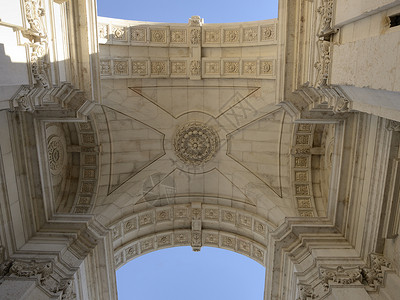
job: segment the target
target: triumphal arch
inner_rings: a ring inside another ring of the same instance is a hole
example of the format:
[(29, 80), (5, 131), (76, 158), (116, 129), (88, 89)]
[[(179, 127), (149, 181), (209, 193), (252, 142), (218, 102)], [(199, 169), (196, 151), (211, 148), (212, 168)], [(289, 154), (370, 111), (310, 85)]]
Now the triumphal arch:
[(115, 270), (138, 256), (163, 248), (186, 245), (198, 251), (204, 246), (224, 248), (248, 256), (266, 267), (265, 299), (397, 299), (400, 288), (400, 68), (400, 2), (396, 0), (280, 0), (278, 19), (240, 23), (208, 24), (199, 16), (190, 17), (186, 24), (141, 22), (97, 17), (95, 0), (23, 0), (3, 2), (0, 25), (0, 221), (0, 299), (117, 299)]

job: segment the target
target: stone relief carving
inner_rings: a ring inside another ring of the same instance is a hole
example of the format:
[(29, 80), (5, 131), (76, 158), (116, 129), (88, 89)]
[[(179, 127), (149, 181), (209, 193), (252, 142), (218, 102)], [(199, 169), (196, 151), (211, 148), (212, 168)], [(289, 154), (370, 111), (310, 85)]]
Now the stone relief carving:
[(112, 26), (112, 28), (113, 40), (122, 41), (127, 41), (127, 29), (124, 27), (116, 26)]
[(186, 43), (186, 29), (171, 29), (170, 33), (171, 37), (171, 43)]
[(167, 73), (167, 62), (165, 61), (152, 61), (151, 64), (151, 74), (158, 75), (166, 75)]
[(331, 282), (341, 285), (347, 285), (357, 283), (364, 285), (367, 291), (376, 291), (378, 287), (383, 284), (384, 276), (384, 272), (390, 269), (391, 264), (382, 254), (370, 253), (369, 258), (368, 265), (345, 268), (342, 265), (335, 268), (325, 267), (320, 267), (319, 271), (320, 277), (322, 280), (322, 286), (326, 292), (330, 289)]
[(100, 74), (103, 75), (112, 75), (111, 68), (111, 60), (100, 60)]
[(189, 20), (189, 25), (192, 26), (201, 26), (204, 22), (204, 20), (199, 16), (192, 16)]
[(191, 61), (190, 69), (191, 71), (191, 75), (194, 76), (199, 76), (201, 73), (201, 62), (198, 60), (195, 60)]
[(238, 43), (240, 40), (240, 30), (238, 29), (228, 29), (224, 30), (224, 42), (231, 43)]
[(336, 268), (320, 267), (320, 276), (322, 280), (324, 289), (328, 290), (330, 286), (330, 281), (339, 284), (346, 285), (354, 283), (357, 281), (362, 282), (361, 268), (357, 266), (358, 267), (346, 268), (346, 270), (343, 266), (339, 266)]
[(274, 40), (276, 37), (276, 26), (275, 24), (271, 24), (273, 25), (261, 26), (261, 41), (267, 41)]
[(147, 62), (145, 61), (132, 61), (132, 74), (145, 75), (147, 74)]
[(47, 147), (48, 149), (48, 157), (50, 168), (50, 172), (54, 175), (55, 175), (59, 174), (62, 170), (64, 165), (66, 153), (65, 154), (66, 146), (62, 139), (58, 136), (53, 136), (49, 138)]
[(314, 293), (314, 289), (311, 285), (303, 284), (299, 283), (297, 286), (298, 290), (298, 298), (295, 300), (304, 300), (315, 299), (319, 296)]
[(131, 29), (131, 41), (136, 42), (146, 42), (146, 28), (140, 28), (134, 27), (132, 28)]
[(400, 122), (398, 122), (391, 120), (387, 120), (386, 126), (387, 130), (392, 131), (400, 131)]
[(39, 84), (45, 88), (49, 88), (51, 84), (48, 73), (49, 69), (49, 65), (47, 55), (47, 33), (44, 20), (45, 15), (45, 11), (42, 5), (42, 0), (26, 0), (24, 6), (26, 19), (29, 25), (29, 32), (23, 32), (21, 33), (31, 41), (28, 43), (30, 50), (30, 61), (32, 74), (37, 84)]
[(186, 61), (171, 61), (171, 74), (180, 75), (186, 75), (187, 71), (186, 70)]
[(218, 150), (219, 146), (219, 139), (218, 135), (213, 128), (209, 127), (207, 124), (199, 122), (190, 122), (179, 128), (175, 134), (174, 141), (174, 147), (175, 153), (179, 159), (187, 165), (198, 166), (202, 165), (211, 160)]
[(243, 31), (243, 41), (246, 42), (256, 42), (258, 39), (258, 27), (253, 27), (249, 28), (244, 28)]
[(151, 29), (150, 32), (150, 41), (156, 43), (166, 43), (167, 41), (167, 31), (165, 30), (161, 30)]
[(190, 30), (190, 41), (192, 45), (199, 45), (201, 40), (201, 32), (199, 28), (195, 28)]
[(114, 60), (114, 75), (128, 75), (129, 71), (128, 66), (128, 60)]
[(226, 61), (228, 62), (224, 62), (224, 72), (230, 74), (239, 74), (239, 62)]

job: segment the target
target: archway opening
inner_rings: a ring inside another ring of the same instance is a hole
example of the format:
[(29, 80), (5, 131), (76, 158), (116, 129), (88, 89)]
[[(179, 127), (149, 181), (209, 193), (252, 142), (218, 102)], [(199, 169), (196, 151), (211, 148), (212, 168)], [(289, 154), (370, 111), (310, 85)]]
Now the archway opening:
[(213, 0), (206, 0), (196, 3), (191, 1), (181, 0), (163, 1), (165, 0), (139, 1), (116, 0), (112, 1), (104, 0), (98, 0), (98, 15), (104, 17), (109, 17), (129, 20), (159, 22), (176, 23), (187, 23), (190, 16), (198, 15), (205, 19), (205, 23), (224, 23), (254, 21), (277, 18), (278, 14), (278, 0), (249, 0), (239, 5), (233, 5), (232, 1), (228, 0), (215, 1)]
[(194, 300), (201, 300), (206, 299), (210, 300), (225, 299), (235, 300), (248, 299), (263, 299), (265, 278), (265, 267), (253, 260), (243, 255), (223, 249), (208, 247), (202, 247), (201, 252), (193, 252), (190, 246), (163, 249), (138, 257), (117, 270), (118, 300), (142, 299), (151, 300), (155, 299)]

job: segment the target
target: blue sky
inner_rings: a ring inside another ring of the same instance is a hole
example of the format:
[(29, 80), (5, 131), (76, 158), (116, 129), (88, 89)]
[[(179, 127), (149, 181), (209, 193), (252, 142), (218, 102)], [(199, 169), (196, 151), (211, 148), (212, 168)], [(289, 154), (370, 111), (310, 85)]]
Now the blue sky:
[(191, 0), (147, 0), (143, 1), (135, 0), (98, 0), (98, 15), (100, 16), (142, 21), (181, 23), (187, 23), (189, 18), (194, 15), (199, 15), (205, 19), (205, 23), (218, 23), (237, 22), (261, 20), (276, 18), (278, 9), (278, 0), (249, 0), (243, 1), (233, 0), (229, 1), (225, 0), (199, 0), (195, 1)]
[[(121, 268), (117, 272), (117, 281), (119, 300), (221, 300), (225, 299), (234, 300), (256, 300), (263, 299), (265, 272), (265, 268), (256, 262), (247, 257), (227, 250), (205, 247), (199, 252), (193, 252), (190, 247), (176, 247), (150, 253), (135, 259)], [(263, 20), (277, 18), (278, 8), (278, 0), (249, 0), (245, 1), (231, 0), (203, 0), (199, 1), (183, 0), (148, 0), (144, 1), (132, 0), (98, 0), (98, 15), (100, 16), (132, 20), (177, 23), (187, 23), (189, 18), (194, 15), (199, 15), (205, 19), (205, 23), (224, 23)]]
[(203, 247), (200, 252), (193, 252), (191, 247), (176, 247), (156, 251), (137, 258), (120, 268), (117, 272), (117, 280), (119, 300), (226, 300), (263, 300), (265, 273), (265, 269), (262, 265), (247, 257), (228, 250), (207, 247)]

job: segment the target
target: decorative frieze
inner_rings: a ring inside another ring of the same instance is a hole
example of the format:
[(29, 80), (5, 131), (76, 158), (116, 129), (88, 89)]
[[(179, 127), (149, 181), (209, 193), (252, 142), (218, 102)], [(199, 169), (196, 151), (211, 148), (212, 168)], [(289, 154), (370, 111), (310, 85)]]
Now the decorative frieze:
[(150, 42), (155, 43), (162, 44), (166, 44), (167, 42), (167, 30), (165, 29), (152, 29), (151, 27), (150, 32)]
[(130, 28), (131, 36), (131, 42), (138, 42), (145, 43), (147, 39), (147, 28), (145, 27), (132, 27)]
[(171, 29), (170, 32), (171, 39), (170, 42), (172, 44), (186, 44), (187, 42), (187, 30), (185, 29)]
[(114, 75), (119, 76), (124, 76), (129, 74), (129, 64), (128, 60), (113, 60), (113, 63)]
[(240, 30), (239, 28), (236, 28), (232, 29), (224, 29), (223, 34), (224, 38), (224, 42), (227, 43), (239, 43), (240, 41)]
[(128, 41), (127, 28), (125, 27), (112, 25), (112, 32), (111, 30), (112, 36), (112, 40), (115, 41), (127, 42)]

